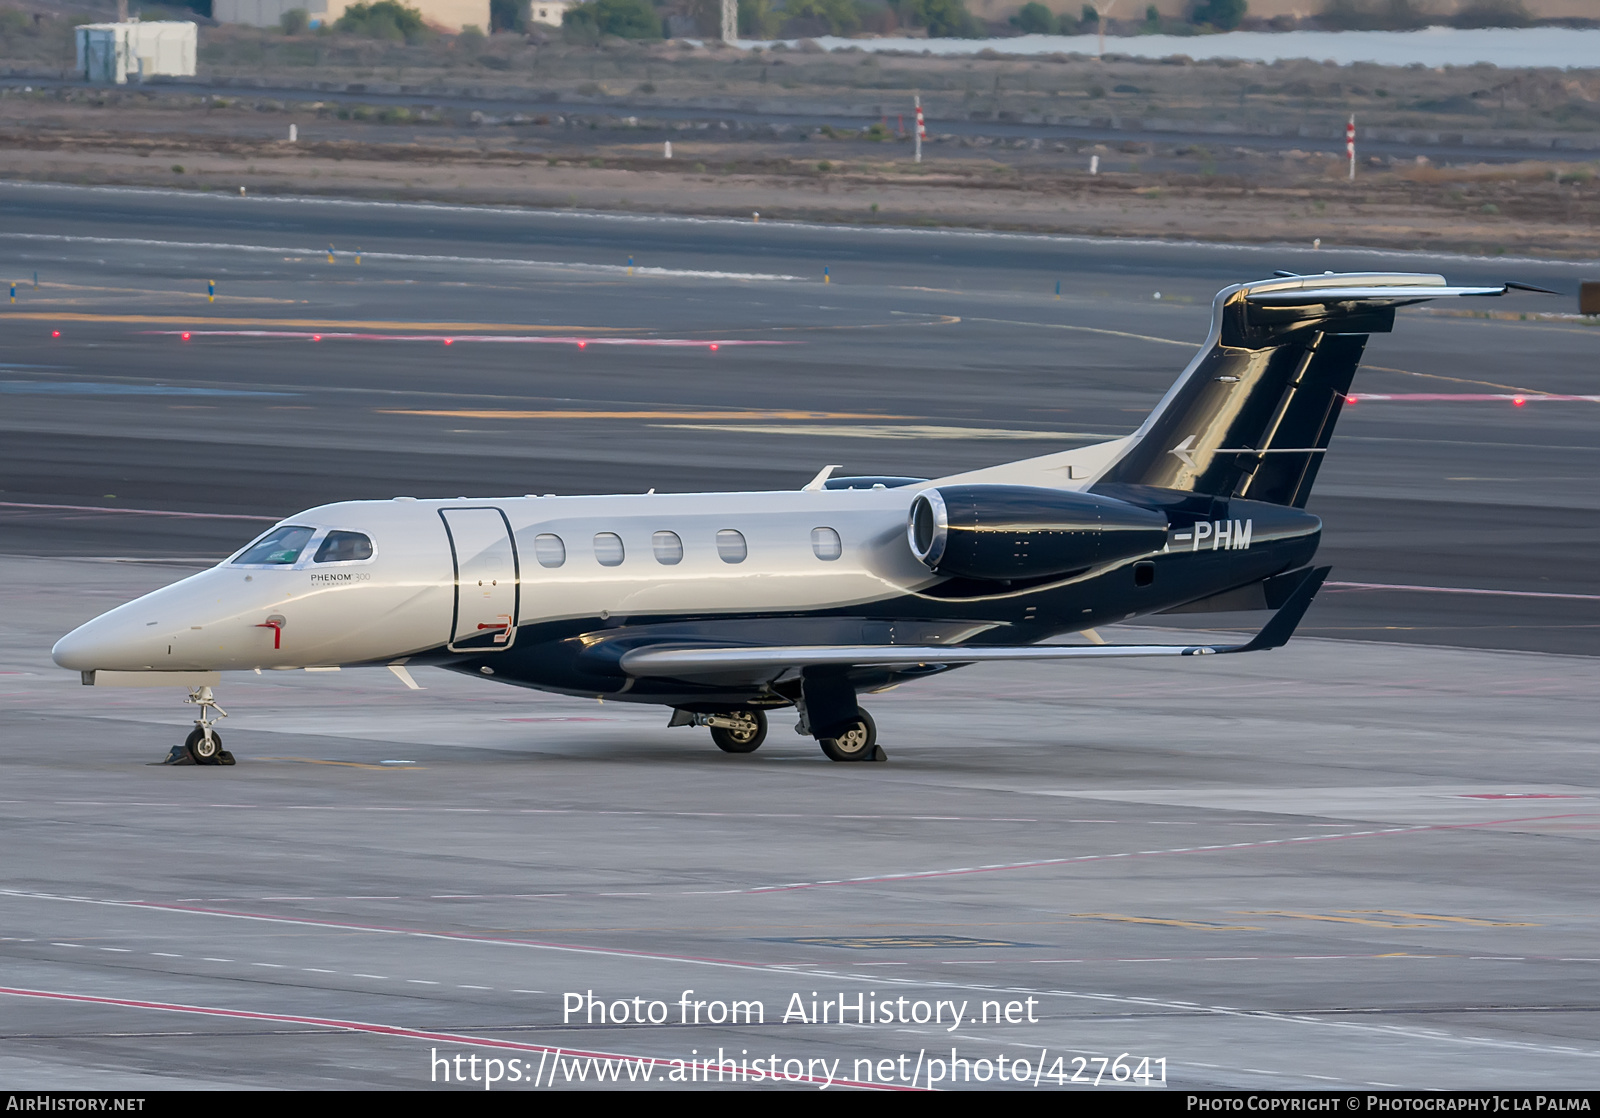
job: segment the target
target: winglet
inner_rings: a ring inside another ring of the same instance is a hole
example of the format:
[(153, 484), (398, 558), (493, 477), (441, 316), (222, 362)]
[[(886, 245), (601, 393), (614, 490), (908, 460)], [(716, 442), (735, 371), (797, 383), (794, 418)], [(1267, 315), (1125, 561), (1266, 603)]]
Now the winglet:
[(802, 491), (819, 491), (824, 489), (826, 481), (838, 470), (842, 468), (841, 464), (825, 465), (811, 481), (802, 487)]
[(1289, 641), (1326, 577), (1331, 571), (1331, 567), (1317, 567), (1309, 570), (1300, 583), (1291, 593), (1277, 612), (1252, 640), (1245, 644), (1217, 651), (1228, 653), (1266, 650), (1281, 647)]

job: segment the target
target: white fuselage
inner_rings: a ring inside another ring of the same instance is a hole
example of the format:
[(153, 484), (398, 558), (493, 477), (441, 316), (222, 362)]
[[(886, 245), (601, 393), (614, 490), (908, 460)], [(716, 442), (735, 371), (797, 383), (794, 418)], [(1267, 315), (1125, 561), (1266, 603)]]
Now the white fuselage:
[[(329, 666), (393, 660), (477, 637), (478, 652), (511, 648), (518, 626), (577, 617), (747, 614), (850, 606), (904, 594), (938, 580), (906, 547), (907, 509), (921, 485), (897, 489), (815, 490), (758, 493), (365, 501), (323, 505), (280, 522), (316, 530), (292, 563), (242, 564), (239, 556), (113, 610), (64, 636), (53, 651), (57, 664), (82, 671), (204, 671)], [(370, 559), (316, 562), (319, 543), (331, 532), (360, 532), (372, 541)], [(497, 634), (496, 644), (482, 648), (485, 630)], [(547, 537), (559, 539), (560, 564)]]

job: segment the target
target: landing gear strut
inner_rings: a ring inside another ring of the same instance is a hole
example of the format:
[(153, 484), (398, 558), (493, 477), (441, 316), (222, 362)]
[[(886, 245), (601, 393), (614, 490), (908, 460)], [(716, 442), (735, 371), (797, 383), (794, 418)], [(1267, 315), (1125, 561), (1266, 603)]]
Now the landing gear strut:
[(164, 764), (231, 765), (236, 763), (232, 754), (223, 749), (220, 734), (213, 728), (218, 719), (227, 717), (227, 713), (216, 703), (209, 685), (191, 689), (185, 704), (198, 706), (200, 710), (195, 720), (195, 728), (180, 747), (174, 747)]

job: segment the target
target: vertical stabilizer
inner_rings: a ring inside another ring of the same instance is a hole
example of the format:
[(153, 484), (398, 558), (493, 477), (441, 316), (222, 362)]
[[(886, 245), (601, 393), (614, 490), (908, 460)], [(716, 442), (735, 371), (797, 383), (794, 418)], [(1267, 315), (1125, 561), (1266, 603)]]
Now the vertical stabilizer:
[(1503, 294), (1505, 288), (1451, 288), (1437, 275), (1354, 273), (1286, 278), (1232, 286), (1217, 294), (1208, 342), (1131, 439), (1124, 453), (1093, 483), (1096, 491), (1138, 486), (1220, 497), (1232, 496), (1304, 508), (1370, 334), (1391, 331), (1396, 307), (1442, 296)]

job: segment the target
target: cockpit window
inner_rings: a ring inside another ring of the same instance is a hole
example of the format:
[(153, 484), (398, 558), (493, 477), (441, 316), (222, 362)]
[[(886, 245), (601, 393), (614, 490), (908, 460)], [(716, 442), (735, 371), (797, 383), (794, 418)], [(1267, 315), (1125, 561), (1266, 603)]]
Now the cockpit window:
[(316, 563), (348, 562), (370, 559), (373, 554), (373, 548), (369, 537), (361, 533), (346, 531), (331, 531), (319, 546), (314, 557)]
[(299, 526), (283, 526), (273, 530), (252, 545), (233, 562), (242, 565), (291, 565), (296, 562), (300, 554), (315, 532), (314, 528)]

